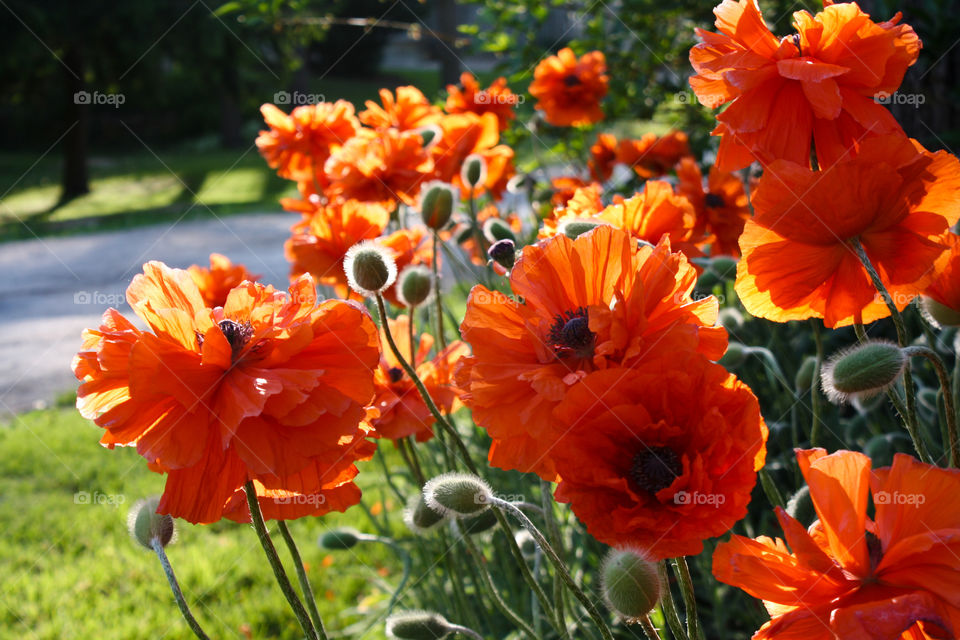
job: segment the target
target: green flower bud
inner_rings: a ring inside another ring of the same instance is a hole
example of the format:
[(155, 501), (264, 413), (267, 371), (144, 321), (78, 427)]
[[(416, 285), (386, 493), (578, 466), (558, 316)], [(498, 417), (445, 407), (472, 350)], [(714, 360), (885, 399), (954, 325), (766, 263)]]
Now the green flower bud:
[(419, 535), (423, 535), (439, 527), (442, 523), (446, 521), (446, 515), (433, 509), (427, 505), (421, 493), (411, 495), (404, 513), (404, 522), (411, 531)]
[(629, 623), (637, 621), (650, 613), (657, 604), (660, 597), (661, 587), (656, 564), (640, 552), (628, 549), (613, 549), (606, 556), (601, 567), (602, 589), (605, 601), (610, 609), (625, 621)]
[(696, 284), (697, 291), (708, 292), (712, 291), (714, 286), (721, 283), (721, 281), (713, 271), (705, 270), (699, 277)]
[(138, 501), (133, 505), (128, 514), (128, 527), (131, 537), (142, 546), (153, 551), (153, 541), (158, 540), (162, 547), (166, 547), (173, 539), (175, 531), (174, 517), (156, 512), (159, 504), (159, 496), (153, 496)]
[(470, 154), (464, 161), (461, 167), (461, 181), (466, 187), (474, 189), (483, 185), (486, 181), (487, 168), (485, 159), (480, 154)]
[(718, 316), (719, 324), (724, 327), (727, 331), (732, 333), (742, 329), (745, 321), (742, 313), (737, 308), (728, 307), (720, 310)]
[(422, 265), (409, 265), (401, 272), (398, 278), (397, 296), (400, 302), (409, 308), (413, 308), (421, 304), (428, 299), (432, 291), (433, 281), (430, 269)]
[(359, 294), (371, 297), (389, 287), (395, 280), (397, 276), (397, 269), (395, 261), (385, 249), (373, 241), (368, 240), (356, 244), (347, 251), (344, 261), (344, 268), (350, 287)]
[(484, 223), (483, 228), (483, 232), (488, 241), (492, 243), (507, 239), (516, 242), (516, 238), (508, 223), (504, 220), (499, 218), (489, 218)]
[(416, 133), (420, 135), (423, 141), (423, 147), (426, 148), (439, 141), (442, 136), (442, 131), (438, 125), (426, 125), (416, 130)]
[(575, 239), (581, 235), (593, 229), (602, 223), (585, 219), (573, 219), (558, 226), (559, 232), (571, 239)]
[(362, 534), (354, 530), (345, 528), (332, 530), (327, 531), (321, 535), (318, 542), (320, 547), (329, 550), (344, 550), (352, 548), (361, 541)]
[(810, 496), (809, 487), (804, 485), (788, 499), (786, 510), (789, 515), (805, 526), (809, 526), (818, 518)]
[(814, 383), (814, 375), (816, 367), (816, 358), (812, 356), (808, 356), (803, 361), (795, 376), (795, 387), (798, 392), (803, 392), (811, 389)]
[(492, 261), (498, 264), (508, 271), (512, 269), (515, 263), (516, 257), (516, 252), (515, 243), (509, 239), (503, 239), (492, 244), (488, 250), (488, 255)]
[(492, 490), (483, 480), (476, 476), (458, 473), (447, 473), (436, 477), (427, 482), (423, 489), (423, 494), (428, 506), (441, 513), (462, 516), (472, 516), (488, 509), (493, 497)]
[(410, 611), (393, 614), (386, 619), (386, 633), (389, 638), (400, 640), (441, 640), (449, 635), (453, 629), (448, 621), (441, 615), (437, 613), (424, 611)]
[(729, 370), (735, 369), (740, 366), (746, 361), (749, 351), (746, 346), (738, 342), (730, 341), (728, 345), (727, 349), (723, 356), (719, 361), (720, 364)]
[(855, 399), (869, 398), (883, 392), (895, 383), (902, 374), (907, 362), (907, 357), (899, 346), (891, 342), (883, 341), (870, 341), (839, 352), (824, 364), (821, 374), (821, 385), (828, 398), (835, 403), (843, 403)]
[(732, 280), (736, 278), (738, 260), (728, 256), (717, 256), (710, 261), (710, 270), (721, 280)]
[(452, 216), (457, 195), (454, 186), (440, 181), (430, 181), (421, 187), (420, 200), (420, 210), (424, 224), (436, 231), (443, 229), (448, 223)]
[(926, 319), (932, 324), (937, 327), (954, 326), (960, 326), (960, 312), (942, 304), (935, 300), (926, 296), (921, 296), (919, 304), (921, 311)]
[(493, 511), (488, 509), (476, 516), (459, 520), (459, 524), (464, 533), (468, 535), (473, 535), (482, 533), (491, 529), (497, 525), (498, 521)]

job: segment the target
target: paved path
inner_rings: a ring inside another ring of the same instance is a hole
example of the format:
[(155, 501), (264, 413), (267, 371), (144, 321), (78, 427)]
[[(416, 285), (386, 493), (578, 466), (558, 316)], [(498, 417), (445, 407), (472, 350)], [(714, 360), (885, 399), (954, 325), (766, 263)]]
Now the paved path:
[(298, 215), (285, 213), (228, 216), (224, 218), (58, 238), (47, 238), (0, 244), (0, 385), (0, 417), (49, 404), (60, 393), (74, 389), (77, 384), (70, 370), (70, 361), (79, 346), (82, 329), (96, 326), (103, 311), (111, 305), (132, 317), (123, 292), (145, 261), (156, 259), (181, 268), (194, 263), (207, 264), (210, 252), (222, 253), (262, 275), (262, 282), (286, 289), (289, 266), (283, 255), (283, 243)]

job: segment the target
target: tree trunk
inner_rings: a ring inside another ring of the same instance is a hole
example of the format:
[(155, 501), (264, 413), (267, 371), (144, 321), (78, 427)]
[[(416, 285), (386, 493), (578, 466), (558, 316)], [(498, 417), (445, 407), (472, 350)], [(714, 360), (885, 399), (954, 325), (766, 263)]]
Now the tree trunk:
[(66, 124), (70, 128), (63, 140), (63, 167), (60, 204), (90, 192), (87, 159), (87, 132), (89, 112), (90, 95), (86, 90), (84, 79), (84, 60), (81, 45), (75, 42), (69, 45), (63, 57), (66, 94), (67, 117)]
[(454, 40), (457, 34), (456, 5), (453, 0), (437, 0), (436, 5), (436, 26), (440, 41), (436, 43), (441, 63), (441, 83), (445, 85), (458, 83), (460, 74), (460, 61), (454, 50)]

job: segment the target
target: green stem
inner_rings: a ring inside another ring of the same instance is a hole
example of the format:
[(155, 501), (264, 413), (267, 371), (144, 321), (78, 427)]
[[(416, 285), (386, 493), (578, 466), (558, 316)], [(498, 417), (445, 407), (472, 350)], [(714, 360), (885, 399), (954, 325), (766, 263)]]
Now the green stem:
[(486, 560), (469, 535), (464, 534), (460, 537), (464, 542), (479, 571), (482, 582), (487, 588), (494, 603), (500, 612), (531, 638), (536, 639), (538, 635), (531, 626), (502, 599), (486, 566)]
[[(550, 482), (540, 479), (542, 507), (548, 535), (551, 543), (555, 549), (563, 550), (562, 536), (555, 517), (554, 508), (554, 502), (552, 498)], [(561, 638), (568, 638), (563, 601), (563, 586), (558, 574), (554, 571), (553, 588), (553, 598), (559, 624), (561, 628)]]
[(704, 636), (700, 627), (697, 611), (696, 601), (693, 582), (685, 557), (681, 556), (673, 559), (674, 566), (676, 570), (684, 601), (686, 612), (687, 634), (690, 640), (703, 640)]
[(196, 637), (202, 640), (210, 640), (193, 615), (179, 585), (172, 567), (166, 554), (162, 544), (158, 537), (151, 538), (151, 546), (158, 557), (160, 561), (180, 611), (184, 619)]
[(824, 357), (822, 339), (820, 332), (820, 327), (816, 320), (812, 318), (811, 322), (816, 350), (816, 360), (811, 387), (810, 394), (812, 421), (810, 440), (811, 447), (817, 447), (819, 442), (819, 436), (821, 428), (820, 407), (820, 391), (819, 393), (821, 369)]
[(432, 264), (434, 283), (435, 314), (436, 334), (440, 352), (446, 348), (443, 324), (443, 311), (441, 293), (441, 287), (439, 265), (440, 256), (439, 245), (439, 236), (437, 231), (433, 231), (432, 248), (433, 257)]
[(244, 487), (251, 516), (252, 523), (279, 585), (299, 622), (308, 640), (319, 640), (319, 636), (310, 619), (309, 615), (301, 602), (287, 576), (265, 524), (256, 495), (256, 490), (252, 481), (248, 480)]
[(675, 640), (683, 640), (685, 634), (682, 625), (673, 596), (670, 586), (670, 580), (666, 560), (657, 563), (658, 569), (658, 573), (662, 589), (660, 603), (667, 623)]
[(549, 560), (569, 591), (583, 606), (599, 630), (604, 640), (613, 640), (612, 633), (595, 604), (580, 588), (572, 578), (563, 562), (541, 532), (537, 528), (521, 510), (510, 502), (494, 497), (492, 501), (492, 505), (510, 512), (531, 535)]
[(649, 640), (661, 640), (660, 635), (650, 619), (648, 615), (639, 619), (639, 623), (643, 629), (645, 634)]
[(472, 638), (476, 640), (483, 640), (482, 636), (478, 633), (470, 628), (459, 625), (453, 624), (449, 624), (448, 627), (449, 630), (454, 633), (458, 633)]
[(920, 356), (926, 358), (933, 366), (937, 374), (944, 400), (945, 416), (947, 422), (950, 452), (949, 459), (950, 466), (955, 467), (960, 463), (960, 434), (958, 434), (958, 428), (956, 416), (955, 400), (953, 395), (951, 381), (944, 362), (936, 352), (926, 347), (915, 346), (904, 349), (904, 353), (910, 356)]
[(285, 521), (277, 520), (278, 528), (287, 546), (294, 564), (303, 595), (313, 623), (319, 637), (323, 640), (327, 638), (324, 625), (318, 609), (312, 587), (307, 577), (303, 562), (296, 543), (289, 530)]
[(765, 467), (758, 472), (759, 478), (763, 489), (768, 499), (772, 506), (777, 507), (785, 508), (786, 504), (784, 499), (778, 488)]

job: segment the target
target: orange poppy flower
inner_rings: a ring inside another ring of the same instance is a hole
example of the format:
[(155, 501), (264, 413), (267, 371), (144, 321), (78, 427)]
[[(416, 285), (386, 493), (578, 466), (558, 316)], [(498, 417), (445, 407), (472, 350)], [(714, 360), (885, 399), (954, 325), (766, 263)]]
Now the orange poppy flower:
[(589, 183), (582, 179), (576, 176), (562, 176), (551, 179), (551, 185), (553, 192), (551, 199), (551, 204), (557, 209), (562, 209), (567, 207), (574, 196), (583, 191), (590, 191), (596, 193), (598, 198), (602, 191), (602, 184), (595, 182)]
[(939, 275), (922, 293), (941, 305), (960, 314), (960, 236), (953, 234), (948, 234), (945, 240), (950, 249), (941, 257), (936, 270)]
[[(408, 377), (387, 345), (385, 334), (381, 333), (382, 354), (379, 367), (375, 374), (375, 396), (372, 406), (379, 411), (379, 416), (370, 420), (379, 436), (395, 440), (413, 435), (420, 442), (432, 439), (435, 420), (424, 402), (412, 380)], [(459, 391), (453, 383), (453, 367), (461, 357), (469, 354), (469, 349), (465, 343), (458, 341), (451, 343), (433, 358), (428, 358), (434, 343), (433, 337), (425, 333), (421, 334), (419, 341), (411, 342), (409, 331), (409, 316), (401, 315), (394, 319), (388, 320), (390, 329), (401, 353), (413, 367), (439, 409), (448, 413), (457, 409)]]
[(737, 174), (719, 172), (715, 167), (711, 167), (705, 189), (702, 173), (693, 158), (683, 158), (676, 168), (678, 183), (677, 191), (691, 202), (696, 213), (697, 220), (694, 232), (694, 237), (701, 237), (710, 243), (710, 255), (726, 255), (739, 257), (740, 253), (738, 241), (746, 222), (751, 216), (749, 201), (743, 181)]
[(393, 128), (402, 131), (410, 131), (436, 122), (442, 115), (441, 109), (431, 104), (421, 91), (413, 86), (402, 86), (396, 88), (396, 97), (390, 90), (383, 88), (379, 90), (382, 106), (371, 100), (365, 102), (366, 110), (359, 113), (359, 118), (362, 123), (378, 130)]
[(657, 244), (663, 236), (667, 236), (674, 250), (682, 251), (688, 258), (701, 257), (704, 253), (697, 247), (700, 237), (695, 235), (696, 215), (692, 205), (684, 196), (676, 194), (669, 182), (651, 180), (646, 182), (644, 190), (627, 199), (615, 195), (614, 203), (599, 211), (591, 210), (595, 203), (584, 197), (574, 206), (568, 206), (554, 219), (545, 221), (539, 237), (548, 237), (560, 232), (567, 222), (587, 220), (603, 224), (609, 224), (628, 232), (635, 238), (651, 244)]
[(721, 137), (717, 160), (718, 170), (727, 172), (742, 168), (756, 159), (765, 164), (779, 158), (808, 166), (813, 144), (820, 167), (832, 164), (857, 147), (864, 136), (898, 133), (902, 131), (894, 118), (875, 98), (896, 92), (908, 67), (915, 63), (922, 45), (911, 27), (899, 24), (900, 13), (888, 22), (876, 23), (854, 3), (832, 4), (814, 16), (805, 11), (794, 12), (794, 25), (798, 33), (780, 40), (768, 30), (755, 0), (726, 0), (714, 9), (718, 33), (696, 30), (703, 42), (693, 47), (689, 56), (696, 73), (689, 81), (701, 104), (714, 109), (729, 102), (729, 107), (717, 116), (719, 124), (713, 133)]
[(618, 141), (614, 135), (606, 133), (602, 133), (598, 135), (596, 142), (590, 148), (590, 158), (588, 161), (588, 167), (592, 178), (598, 182), (604, 182), (612, 176), (614, 166), (618, 161)]
[(377, 203), (393, 208), (399, 201), (409, 205), (414, 202), (421, 182), (429, 177), (434, 168), (433, 162), (423, 146), (422, 139), (417, 133), (402, 133), (394, 129), (387, 129), (377, 132), (367, 129), (363, 129), (329, 157), (325, 166), (325, 173), (330, 183), (326, 190), (329, 197), (339, 197)]
[(859, 319), (867, 324), (890, 314), (849, 242), (858, 238), (899, 309), (905, 308), (935, 277), (934, 264), (946, 248), (944, 236), (960, 217), (960, 161), (945, 152), (919, 152), (907, 139), (893, 136), (864, 139), (862, 154), (817, 173), (791, 162), (776, 161), (766, 170), (753, 195), (755, 217), (747, 221), (739, 243), (743, 254), (738, 267), (736, 290), (747, 310), (753, 315), (780, 322), (820, 316), (828, 327), (848, 326)]
[(207, 308), (190, 274), (152, 261), (127, 289), (128, 303), (152, 331), (141, 332), (112, 308), (106, 312), (100, 329), (84, 331), (83, 347), (73, 361), (73, 371), (80, 381), (77, 404), (80, 413), (105, 429), (101, 443), (108, 447), (135, 445), (153, 469), (167, 473), (166, 487), (158, 510), (199, 524), (219, 521), (230, 498), (250, 478), (271, 489), (297, 491), (309, 475), (322, 476), (344, 456), (370, 453), (357, 442), (367, 435), (361, 424), (373, 391), (373, 371), (379, 356), (376, 327), (362, 306), (338, 301), (317, 302), (314, 283), (308, 275), (292, 284), (288, 295), (249, 281), (232, 290), (222, 310)]
[(746, 515), (757, 473), (765, 461), (767, 430), (752, 390), (723, 368), (696, 352), (678, 350), (629, 371), (607, 370), (588, 377), (569, 390), (554, 414), (562, 431), (552, 455), (560, 480), (556, 490), (557, 501), (567, 503), (592, 536), (605, 544), (637, 546), (656, 560), (700, 553), (705, 539), (721, 535)]
[(471, 112), (480, 115), (487, 113), (492, 113), (497, 117), (500, 132), (507, 129), (515, 116), (515, 108), (520, 98), (507, 87), (506, 78), (498, 77), (487, 89), (481, 90), (476, 78), (470, 72), (463, 72), (460, 77), (460, 85), (447, 85), (448, 96), (445, 105), (446, 113), (453, 114)]
[(683, 132), (677, 131), (672, 131), (660, 138), (652, 133), (647, 133), (638, 140), (625, 139), (620, 141), (616, 151), (617, 161), (626, 165), (635, 171), (640, 178), (646, 179), (659, 177), (668, 174), (682, 158), (692, 156), (687, 135)]
[(510, 147), (499, 143), (499, 132), (496, 114), (488, 113), (481, 116), (471, 112), (445, 116), (438, 122), (442, 132), (439, 138), (429, 149), (436, 168), (434, 177), (444, 182), (451, 183), (458, 187), (463, 198), (469, 198), (469, 189), (464, 185), (460, 175), (463, 163), (469, 155), (476, 154), (482, 157), (486, 165), (486, 177), (484, 183), (474, 190), (474, 196), (478, 197), (488, 191), (495, 197), (500, 197), (514, 171), (513, 163), (514, 153)]
[(323, 167), (331, 152), (339, 148), (360, 129), (360, 124), (355, 115), (353, 104), (343, 99), (333, 103), (323, 102), (313, 105), (298, 106), (288, 115), (272, 104), (261, 105), (261, 112), (269, 129), (260, 133), (256, 145), (270, 167), (277, 170), (278, 176), (297, 181), (324, 180)]
[(641, 247), (626, 231), (603, 225), (572, 240), (562, 234), (524, 248), (510, 274), (510, 296), (475, 285), (470, 294), (460, 333), (474, 352), (457, 367), (456, 383), (465, 392), (461, 399), (473, 412), (473, 419), (494, 438), (489, 460), (495, 467), (537, 472), (551, 481), (556, 474), (549, 453), (558, 430), (553, 410), (571, 389), (594, 372), (636, 366), (658, 353), (697, 349), (713, 360), (721, 357), (726, 347), (726, 331), (714, 326), (719, 308), (714, 298), (691, 299), (697, 273), (681, 253), (671, 253), (668, 239), (653, 247)]
[[(906, 454), (896, 454), (891, 467), (871, 470), (870, 459), (858, 452), (840, 451), (828, 455), (824, 449), (798, 450), (798, 459), (818, 518), (809, 529), (778, 507), (776, 512), (785, 540), (763, 536), (753, 540), (739, 535), (718, 546), (713, 557), (713, 572), (716, 578), (763, 600), (772, 618), (753, 635), (754, 640), (789, 638), (863, 640), (897, 639), (910, 640), (955, 638), (960, 630), (960, 516), (956, 500), (960, 487), (960, 472), (921, 463)], [(867, 516), (869, 492), (876, 510), (873, 521)]]
[(599, 51), (588, 52), (578, 59), (570, 48), (563, 48), (556, 55), (543, 59), (534, 70), (534, 80), (528, 91), (537, 101), (535, 107), (543, 111), (546, 122), (555, 126), (577, 126), (599, 122), (605, 117), (599, 103), (607, 93), (609, 79), (606, 73), (605, 55)]
[[(387, 249), (396, 263), (397, 273), (402, 272), (405, 267), (416, 264), (431, 266), (433, 257), (430, 235), (423, 226), (407, 229), (401, 229), (378, 239), (377, 243)], [(382, 293), (384, 298), (393, 304), (402, 306), (397, 297), (398, 282)]]
[(387, 226), (390, 216), (390, 211), (380, 204), (359, 202), (355, 200), (337, 200), (324, 205), (314, 201), (312, 212), (304, 215), (303, 219), (292, 227), (292, 235), (284, 245), (286, 258), (291, 262), (291, 275), (296, 278), (305, 273), (310, 273), (317, 283), (335, 287), (338, 295), (345, 298), (349, 289), (343, 266), (343, 261), (347, 251), (360, 241), (379, 237)]
[(256, 282), (261, 276), (257, 274), (251, 274), (242, 263), (234, 265), (227, 257), (213, 252), (210, 256), (210, 267), (208, 268), (197, 265), (189, 266), (188, 271), (196, 284), (205, 303), (209, 308), (221, 307), (225, 304), (227, 296), (232, 289), (245, 281)]

